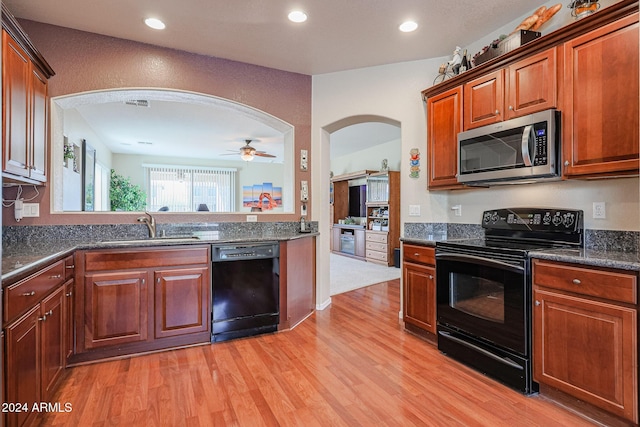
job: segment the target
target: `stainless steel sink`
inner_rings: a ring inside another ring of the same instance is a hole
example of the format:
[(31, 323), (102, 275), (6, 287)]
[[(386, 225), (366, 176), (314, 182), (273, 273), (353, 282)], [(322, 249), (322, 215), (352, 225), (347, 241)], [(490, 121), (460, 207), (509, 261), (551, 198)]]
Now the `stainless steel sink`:
[(169, 242), (191, 242), (200, 240), (200, 238), (196, 236), (167, 236), (163, 237), (159, 237), (141, 239), (121, 240), (110, 240), (100, 242), (103, 244), (141, 244), (146, 243)]

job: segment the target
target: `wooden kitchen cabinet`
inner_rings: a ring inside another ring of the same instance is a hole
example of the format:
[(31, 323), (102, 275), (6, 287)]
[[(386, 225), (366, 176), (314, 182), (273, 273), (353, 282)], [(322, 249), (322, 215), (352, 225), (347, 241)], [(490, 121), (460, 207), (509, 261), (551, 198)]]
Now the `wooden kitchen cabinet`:
[(436, 331), (436, 291), (435, 248), (403, 243), (403, 308), (403, 319), (407, 329), (412, 330), (412, 326), (435, 335)]
[[(34, 402), (41, 402), (40, 377), (40, 331), (39, 326), (40, 308), (38, 304), (15, 322), (6, 327), (6, 370), (6, 396), (7, 402), (26, 404), (30, 409)], [(11, 412), (5, 414), (7, 427), (22, 426), (34, 415), (29, 412)]]
[(3, 4), (2, 9), (2, 77), (3, 99), (3, 175), (6, 180), (37, 184), (46, 182), (47, 156), (47, 95), (48, 79), (55, 74), (49, 65), (35, 48), (14, 18)]
[(639, 47), (638, 14), (636, 13), (610, 24), (605, 25), (564, 44), (564, 100), (562, 108), (563, 116), (563, 154), (564, 162), (563, 177), (584, 177), (607, 175), (637, 174), (639, 169), (639, 79), (638, 56)]
[(534, 380), (552, 387), (604, 410), (638, 424), (638, 365), (637, 273), (588, 267), (535, 259), (533, 263), (533, 348)]
[(280, 316), (278, 330), (292, 329), (314, 312), (316, 305), (316, 262), (316, 239), (312, 236), (280, 242)]
[(457, 161), (457, 134), (463, 130), (462, 122), (463, 88), (459, 86), (427, 99), (427, 127), (428, 131), (427, 148), (428, 190), (463, 188), (457, 181), (458, 166)]
[(106, 272), (92, 273), (85, 275), (85, 297), (86, 301), (84, 323), (85, 336), (84, 349), (90, 349), (105, 346), (113, 346), (131, 342), (147, 340), (148, 300), (148, 273), (144, 269), (124, 272)]
[(472, 80), (464, 84), (464, 130), (470, 129), (510, 119), (556, 107), (557, 101), (557, 83), (556, 48), (551, 48), (516, 62), (503, 69), (497, 70)]
[(155, 319), (155, 339), (198, 332), (208, 332), (210, 320), (209, 310), (210, 290), (209, 269), (204, 267), (197, 268), (186, 268), (154, 271)]
[(57, 383), (65, 367), (64, 347), (65, 343), (64, 286), (64, 261), (58, 261), (36, 273), (5, 288), (4, 299), (4, 330), (6, 338), (4, 369), (5, 375), (5, 397), (7, 402), (27, 404), (30, 411), (7, 413), (5, 419), (7, 426), (21, 426), (27, 424), (33, 416), (30, 410), (35, 402), (48, 401), (52, 399)]
[(81, 270), (84, 283), (76, 286), (74, 295), (76, 351), (71, 358), (72, 364), (106, 357), (124, 355), (210, 341), (211, 283), (211, 267), (210, 246), (193, 245), (150, 248), (129, 248), (80, 251), (76, 252), (76, 262)]

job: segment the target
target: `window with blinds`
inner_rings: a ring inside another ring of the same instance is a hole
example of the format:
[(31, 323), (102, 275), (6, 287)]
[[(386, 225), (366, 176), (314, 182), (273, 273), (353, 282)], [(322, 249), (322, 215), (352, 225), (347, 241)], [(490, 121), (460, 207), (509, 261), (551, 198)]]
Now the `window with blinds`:
[(147, 208), (152, 211), (191, 212), (196, 211), (229, 212), (235, 211), (236, 180), (237, 169), (231, 168), (217, 168), (159, 165), (142, 165), (146, 168)]

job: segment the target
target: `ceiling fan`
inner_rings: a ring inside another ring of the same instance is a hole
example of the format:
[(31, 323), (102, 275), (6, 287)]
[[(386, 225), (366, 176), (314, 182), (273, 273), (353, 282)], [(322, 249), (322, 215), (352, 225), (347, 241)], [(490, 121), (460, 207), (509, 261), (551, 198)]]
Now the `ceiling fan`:
[[(242, 160), (247, 161), (253, 161), (254, 156), (270, 158), (275, 158), (276, 156), (269, 154), (264, 151), (260, 151), (251, 146), (250, 143), (253, 141), (250, 139), (245, 139), (245, 145), (239, 149), (239, 153)], [(234, 155), (232, 154), (221, 154), (224, 155)], [(233, 151), (232, 149), (227, 151)]]

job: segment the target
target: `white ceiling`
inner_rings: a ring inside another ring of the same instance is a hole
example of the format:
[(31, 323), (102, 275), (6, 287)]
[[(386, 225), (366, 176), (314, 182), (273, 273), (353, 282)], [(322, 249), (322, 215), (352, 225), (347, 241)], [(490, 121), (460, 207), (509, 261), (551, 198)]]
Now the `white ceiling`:
[[(497, 28), (535, 9), (539, 2), (527, 0), (459, 0), (453, 1), (413, 0), (135, 0), (88, 1), (84, 0), (3, 0), (15, 17), (126, 39), (303, 74), (312, 75), (413, 60), (449, 56), (455, 45), (468, 45), (489, 33), (492, 28)], [(399, 130), (392, 126), (373, 123), (360, 125), (332, 134), (332, 158), (399, 138)], [(236, 147), (242, 139), (268, 137), (266, 129), (251, 129), (247, 123), (235, 123), (235, 130), (219, 128), (212, 131), (212, 120), (190, 125), (189, 135), (183, 135), (183, 140), (226, 141), (227, 145), (217, 145), (214, 151), (219, 154)], [(189, 117), (191, 112), (172, 109), (169, 115), (153, 118), (154, 122), (120, 120), (118, 129), (131, 131), (127, 138), (137, 141), (153, 141), (153, 153), (163, 151), (161, 140), (172, 132), (158, 124), (174, 124), (176, 115)], [(97, 119), (120, 113), (104, 111), (102, 105), (100, 113), (86, 111), (82, 114), (90, 120), (97, 133), (108, 141), (113, 139), (113, 127)], [(287, 21), (287, 13), (295, 9), (305, 10), (309, 17), (307, 23), (295, 24)], [(149, 29), (142, 21), (149, 16), (164, 20), (168, 28), (161, 31)], [(418, 30), (411, 33), (400, 33), (398, 25), (409, 18), (419, 24)]]
[[(406, 61), (447, 56), (451, 54), (455, 45), (466, 46), (487, 35), (490, 31), (536, 9), (544, 1), (516, 0), (291, 0), (108, 0), (98, 1), (76, 0), (4, 0), (10, 11), (17, 17), (171, 48), (289, 71), (311, 75)], [(296, 24), (288, 21), (287, 14), (294, 9), (303, 9), (309, 17), (306, 23)], [(168, 28), (161, 31), (149, 29), (142, 21), (149, 16), (164, 20)], [(401, 33), (398, 29), (399, 24), (408, 19), (415, 20), (420, 26), (414, 33)]]

